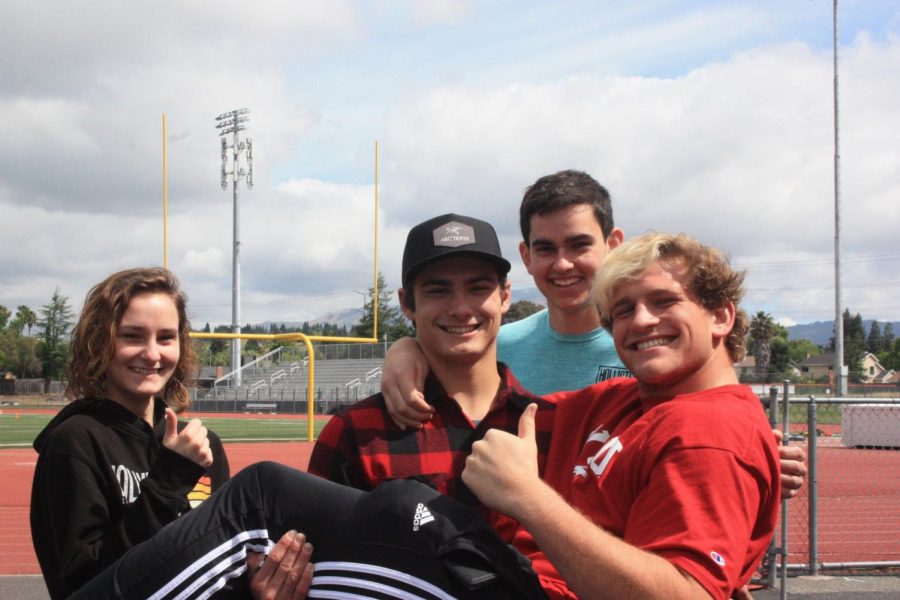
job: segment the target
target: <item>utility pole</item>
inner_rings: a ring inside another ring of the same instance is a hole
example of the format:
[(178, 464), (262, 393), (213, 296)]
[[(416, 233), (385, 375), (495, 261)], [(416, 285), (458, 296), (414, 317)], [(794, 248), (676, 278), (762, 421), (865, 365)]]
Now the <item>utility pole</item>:
[[(248, 189), (252, 189), (253, 180), (252, 161), (252, 140), (248, 139), (241, 141), (237, 134), (245, 129), (244, 123), (248, 121), (248, 109), (244, 108), (221, 114), (215, 118), (221, 139), (221, 185), (223, 190), (227, 190), (229, 174), (233, 185), (233, 270), (232, 293), (232, 333), (241, 334), (240, 315), (240, 251), (238, 182), (245, 177)], [(232, 340), (232, 357), (233, 387), (241, 386), (241, 340), (236, 338)], [(246, 170), (240, 166), (240, 156), (244, 151), (247, 166)], [(233, 135), (230, 145), (227, 139), (228, 134)], [(229, 150), (231, 150), (231, 160), (229, 166)]]
[(840, 232), (841, 227), (840, 212), (840, 161), (839, 128), (839, 88), (838, 61), (839, 51), (838, 0), (833, 0), (833, 116), (834, 138), (834, 247), (835, 291), (835, 350), (834, 363), (835, 397), (845, 397), (847, 393), (847, 370), (844, 364), (844, 335), (842, 301), (841, 272), (841, 255)]

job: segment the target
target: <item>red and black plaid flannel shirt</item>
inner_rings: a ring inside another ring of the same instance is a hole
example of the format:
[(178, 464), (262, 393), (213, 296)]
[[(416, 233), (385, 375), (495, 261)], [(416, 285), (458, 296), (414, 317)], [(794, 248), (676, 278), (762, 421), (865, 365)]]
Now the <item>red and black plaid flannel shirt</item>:
[(426, 381), (425, 398), (435, 409), (434, 417), (420, 429), (401, 430), (389, 417), (382, 394), (376, 394), (335, 415), (320, 433), (311, 456), (308, 471), (336, 482), (369, 491), (383, 481), (394, 479), (416, 479), (463, 503), (474, 507), (483, 514), (506, 542), (510, 540), (517, 523), (508, 517), (485, 508), (462, 481), (461, 474), (473, 443), (482, 438), (488, 429), (495, 428), (517, 434), (519, 417), (530, 402), (538, 405), (535, 423), (539, 470), (543, 474), (549, 445), (555, 404), (526, 392), (505, 365), (498, 363), (501, 385), (488, 414), (476, 425), (464, 414), (455, 400), (448, 396), (439, 381), (431, 375)]

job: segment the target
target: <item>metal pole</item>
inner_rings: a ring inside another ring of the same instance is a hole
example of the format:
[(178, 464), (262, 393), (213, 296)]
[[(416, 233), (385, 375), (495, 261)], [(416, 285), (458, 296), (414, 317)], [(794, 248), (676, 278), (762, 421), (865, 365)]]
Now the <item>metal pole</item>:
[(374, 194), (374, 280), (373, 288), (374, 290), (373, 299), (373, 326), (372, 337), (377, 344), (378, 337), (379, 287), (378, 282), (379, 278), (378, 265), (378, 214), (379, 210), (378, 175), (379, 168), (378, 157), (378, 142), (376, 139), (375, 144), (375, 171)]
[(778, 398), (780, 390), (777, 386), (771, 386), (769, 392), (770, 397), (769, 414), (769, 420), (770, 424), (774, 428), (778, 421)]
[(809, 513), (808, 517), (809, 527), (809, 575), (817, 575), (819, 570), (818, 559), (818, 524), (817, 463), (816, 459), (817, 451), (817, 408), (815, 398), (810, 395), (808, 407), (808, 458), (809, 464), (808, 483)]
[[(782, 509), (781, 520), (781, 546), (782, 558), (780, 576), (780, 598), (783, 600), (787, 598), (787, 574), (788, 552), (788, 526), (787, 501), (783, 499), (781, 509)], [(784, 380), (783, 387), (782, 420), (783, 444), (788, 445), (790, 440), (789, 436), (790, 428), (789, 397), (789, 380)]]
[[(764, 585), (770, 589), (774, 588), (777, 565), (777, 557), (779, 550), (773, 535), (767, 551), (768, 559), (768, 568), (765, 574), (765, 580)], [(770, 425), (774, 430), (778, 421), (778, 403), (779, 389), (775, 385), (769, 388), (769, 421)]]
[[(227, 190), (227, 177), (231, 174), (233, 189), (233, 269), (232, 292), (232, 333), (237, 335), (241, 334), (240, 317), (240, 231), (238, 182), (246, 176), (248, 188), (252, 188), (252, 140), (240, 141), (238, 133), (245, 128), (242, 124), (249, 120), (247, 116), (248, 110), (244, 108), (224, 113), (216, 117), (216, 128), (220, 130), (222, 167), (221, 172), (221, 183), (223, 190)], [(239, 338), (232, 338), (232, 382), (235, 389), (241, 385), (241, 342)], [(232, 133), (232, 141), (230, 148), (232, 152), (231, 169), (228, 170), (228, 145), (226, 136)], [(247, 171), (240, 168), (239, 159), (240, 153), (246, 150)]]
[(839, 85), (838, 62), (839, 33), (838, 20), (838, 0), (833, 0), (833, 105), (834, 143), (834, 256), (835, 280), (835, 345), (834, 368), (836, 396), (843, 397), (847, 396), (847, 383), (844, 371), (844, 334), (841, 293), (840, 202), (840, 166), (839, 121)]
[(167, 214), (167, 142), (166, 138), (167, 134), (167, 130), (166, 113), (162, 114), (162, 123), (163, 151), (162, 155), (163, 171), (163, 259), (163, 267), (168, 269), (168, 237)]
[[(241, 334), (240, 317), (240, 246), (238, 180), (238, 154), (239, 150), (238, 143), (238, 128), (235, 126), (233, 134), (233, 165), (234, 173), (232, 182), (233, 186), (233, 271), (232, 294), (232, 333)], [(232, 340), (232, 369), (234, 373), (233, 386), (238, 388), (241, 384), (241, 341), (238, 337)]]

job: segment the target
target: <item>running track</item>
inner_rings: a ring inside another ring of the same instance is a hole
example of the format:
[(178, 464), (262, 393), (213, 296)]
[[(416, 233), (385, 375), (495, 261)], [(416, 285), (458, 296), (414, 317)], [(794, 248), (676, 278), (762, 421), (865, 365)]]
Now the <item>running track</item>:
[[(819, 443), (819, 562), (900, 561), (900, 450), (868, 450), (841, 448), (836, 437)], [(40, 573), (31, 543), (29, 519), (30, 490), (36, 456), (32, 448), (0, 450), (0, 575), (21, 574), (36, 574)], [(229, 443), (226, 447), (233, 474), (249, 464), (263, 460), (275, 460), (300, 469), (306, 469), (312, 447), (310, 442), (278, 442), (274, 443)], [(799, 496), (789, 502), (789, 564), (806, 563), (808, 488), (804, 487)]]
[[(31, 484), (37, 453), (31, 448), (0, 450), (0, 484), (2, 491), (0, 495), (0, 575), (27, 574), (39, 574), (40, 571), (31, 541), (29, 515)], [(313, 443), (305, 442), (278, 442), (274, 443), (229, 443), (225, 445), (232, 473), (236, 473), (245, 466), (263, 460), (274, 460), (299, 469), (306, 470)]]

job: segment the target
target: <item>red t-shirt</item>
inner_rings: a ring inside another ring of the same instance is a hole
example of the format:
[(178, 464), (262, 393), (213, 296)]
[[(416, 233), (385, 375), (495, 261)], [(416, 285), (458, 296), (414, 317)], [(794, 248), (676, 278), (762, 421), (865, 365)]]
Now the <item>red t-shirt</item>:
[[(758, 399), (745, 386), (730, 385), (695, 393), (662, 398), (639, 398), (635, 379), (613, 379), (570, 394), (556, 395), (558, 403), (544, 479), (571, 504), (604, 529), (637, 547), (661, 556), (696, 579), (714, 598), (727, 598), (749, 580), (766, 549), (776, 524), (780, 499), (778, 457), (774, 438)], [(520, 528), (513, 543), (530, 558), (550, 597), (574, 597), (546, 557), (537, 549), (527, 531)]]

